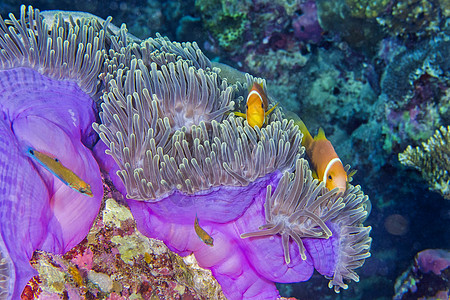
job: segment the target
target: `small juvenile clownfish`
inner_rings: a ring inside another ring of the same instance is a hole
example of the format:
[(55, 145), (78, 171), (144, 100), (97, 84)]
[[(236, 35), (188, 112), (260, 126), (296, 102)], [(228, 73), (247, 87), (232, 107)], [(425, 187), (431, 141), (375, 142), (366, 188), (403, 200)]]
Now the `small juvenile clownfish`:
[(294, 119), (294, 123), (298, 125), (300, 130), (303, 134), (302, 143), (311, 162), (313, 170), (315, 171), (314, 177), (325, 182), (325, 186), (330, 190), (331, 190), (337, 187), (343, 194), (347, 189), (348, 176), (341, 161), (335, 151), (330, 141), (326, 137), (322, 128), (320, 128), (317, 135), (313, 138), (312, 137), (303, 121), (298, 116)]
[(85, 182), (69, 169), (62, 164), (59, 159), (28, 147), (26, 154), (30, 157), (36, 161), (65, 184), (80, 193), (88, 196), (93, 197), (90, 185)]
[(275, 109), (278, 103), (274, 106), (271, 109), (267, 110), (269, 104), (268, 99), (264, 91), (262, 82), (261, 84), (254, 82), (252, 87), (249, 92), (246, 102), (246, 114), (239, 112), (234, 112), (235, 115), (246, 118), (248, 123), (251, 127), (258, 126), (260, 129), (266, 121), (266, 119), (271, 112)]
[(199, 238), (206, 244), (212, 247), (213, 245), (214, 240), (204, 229), (200, 227), (197, 215), (196, 216), (194, 225), (195, 231)]

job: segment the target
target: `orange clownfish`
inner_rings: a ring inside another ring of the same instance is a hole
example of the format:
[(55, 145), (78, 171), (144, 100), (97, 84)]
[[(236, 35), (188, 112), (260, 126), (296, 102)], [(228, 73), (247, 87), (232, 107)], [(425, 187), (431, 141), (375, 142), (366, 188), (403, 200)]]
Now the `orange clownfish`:
[(258, 126), (260, 129), (266, 121), (266, 117), (273, 111), (278, 104), (277, 104), (267, 111), (269, 103), (268, 99), (264, 91), (262, 83), (260, 84), (254, 82), (252, 87), (249, 92), (246, 103), (246, 114), (239, 112), (234, 112), (235, 115), (246, 118), (248, 123), (251, 127)]
[(59, 159), (48, 155), (39, 151), (35, 150), (31, 148), (28, 148), (26, 154), (32, 158), (65, 184), (80, 193), (88, 196), (93, 197), (90, 185), (85, 182), (81, 179), (73, 172), (62, 164)]
[(338, 187), (340, 192), (344, 193), (346, 190), (348, 179), (347, 172), (346, 172), (342, 163), (335, 151), (330, 141), (325, 137), (325, 133), (321, 127), (318, 133), (313, 139), (306, 126), (299, 118), (295, 122), (299, 127), (300, 131), (303, 133), (302, 146), (306, 147), (306, 152), (311, 162), (313, 170), (316, 172), (315, 177), (324, 182), (326, 187), (330, 190)]

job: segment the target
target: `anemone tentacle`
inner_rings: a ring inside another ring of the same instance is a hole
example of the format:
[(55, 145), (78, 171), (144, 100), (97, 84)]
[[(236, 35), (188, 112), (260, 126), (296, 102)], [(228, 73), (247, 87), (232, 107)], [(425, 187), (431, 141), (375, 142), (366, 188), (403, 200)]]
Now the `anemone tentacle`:
[(342, 280), (347, 279), (358, 281), (358, 276), (353, 270), (361, 266), (369, 255), (371, 238), (369, 237), (370, 227), (362, 227), (362, 223), (368, 215), (369, 203), (368, 197), (363, 194), (359, 186), (350, 186), (342, 196), (337, 188), (329, 191), (325, 187), (323, 182), (319, 183), (317, 179), (313, 179), (307, 161), (301, 158), (296, 161), (296, 168), (294, 173), (285, 172), (273, 194), (271, 185), (267, 187), (265, 206), (266, 223), (261, 226), (259, 231), (245, 233), (241, 234), (241, 238), (258, 237), (280, 234), (282, 238), (282, 242), (286, 264), (290, 264), (289, 243), (289, 238), (293, 239), (298, 246), (300, 255), (303, 260), (307, 258), (306, 254), (307, 250), (302, 240), (310, 238), (328, 239), (337, 231), (339, 248), (335, 270), (330, 282), (330, 287), (334, 286), (337, 293), (340, 288), (348, 288)]
[[(297, 158), (304, 154), (300, 144), (302, 135), (292, 121), (283, 120), (270, 123), (266, 128), (254, 130), (241, 118), (236, 118), (232, 115), (226, 116), (233, 106), (235, 86), (227, 86), (226, 81), (220, 79), (217, 72), (209, 68), (210, 64), (206, 57), (196, 49), (196, 44), (176, 44), (159, 37), (151, 41), (144, 41), (141, 47), (133, 46), (136, 54), (143, 51), (142, 59), (131, 58), (128, 67), (117, 70), (116, 77), (110, 79), (100, 115), (101, 124), (94, 124), (94, 128), (109, 148), (107, 153), (113, 156), (120, 169), (118, 173), (127, 188), (128, 198), (153, 201), (170, 193), (176, 189), (189, 194), (221, 185), (243, 186), (256, 179), (276, 170), (290, 170)], [(173, 51), (176, 55), (176, 60), (155, 61), (154, 56), (160, 56), (163, 49)], [(205, 66), (205, 70), (196, 68), (197, 65)], [(192, 66), (192, 59), (198, 59), (197, 63)], [(148, 49), (152, 47), (156, 49), (152, 52)], [(180, 51), (186, 52), (183, 56)]]
[(20, 21), (16, 19), (13, 14), (9, 14), (10, 20), (3, 20), (0, 16), (0, 69), (9, 69), (15, 67), (27, 67), (37, 70), (42, 74), (58, 80), (67, 79), (76, 82), (81, 89), (93, 97), (98, 91), (99, 81), (98, 76), (103, 67), (105, 40), (105, 29), (112, 18), (107, 19), (103, 26), (99, 25), (96, 20), (81, 19), (78, 23), (71, 24), (64, 21), (60, 14), (56, 17), (53, 25), (50, 29), (40, 16), (39, 10), (22, 5)]
[[(0, 96), (0, 122), (1, 126), (0, 145), (2, 149), (0, 157), (0, 257), (0, 299), (18, 299), (26, 283), (36, 272), (29, 262), (36, 249), (62, 254), (80, 242), (86, 235), (100, 207), (103, 191), (99, 168), (88, 147), (92, 147), (95, 139), (91, 125), (94, 120), (94, 102), (100, 99), (98, 92), (101, 88), (99, 76), (103, 69), (105, 50), (105, 31), (110, 19), (101, 24), (94, 19), (80, 19), (75, 22), (66, 21), (59, 15), (54, 18), (54, 23), (49, 27), (36, 8), (21, 6), (21, 14), (18, 20), (11, 13), (8, 20), (0, 19), (0, 83), (2, 92)], [(85, 203), (84, 195), (78, 193), (50, 173), (45, 171), (25, 153), (29, 147), (54, 155), (63, 162), (65, 166), (89, 183), (94, 195), (91, 201)]]

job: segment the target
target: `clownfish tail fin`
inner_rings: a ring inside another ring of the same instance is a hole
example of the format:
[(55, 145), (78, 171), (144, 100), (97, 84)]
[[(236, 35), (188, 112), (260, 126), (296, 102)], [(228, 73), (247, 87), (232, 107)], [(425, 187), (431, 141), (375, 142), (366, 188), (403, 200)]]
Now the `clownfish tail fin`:
[(299, 127), (299, 128), (303, 135), (302, 142), (301, 141), (302, 145), (306, 148), (309, 148), (310, 144), (312, 143), (313, 139), (311, 135), (303, 121), (300, 118), (296, 123)]

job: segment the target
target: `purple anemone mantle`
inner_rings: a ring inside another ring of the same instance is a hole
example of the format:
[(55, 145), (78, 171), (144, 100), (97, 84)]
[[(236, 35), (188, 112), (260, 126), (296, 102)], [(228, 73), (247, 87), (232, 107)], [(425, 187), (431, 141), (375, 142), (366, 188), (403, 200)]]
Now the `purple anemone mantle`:
[[(329, 239), (302, 238), (306, 251), (306, 260), (302, 260), (296, 243), (291, 240), (289, 244), (290, 263), (286, 264), (281, 236), (275, 235), (245, 239), (240, 238), (243, 233), (257, 231), (260, 226), (266, 222), (264, 209), (268, 184), (278, 187), (282, 174), (278, 170), (243, 187), (230, 187), (224, 186), (197, 193), (193, 195), (187, 195), (175, 190), (172, 194), (152, 203), (128, 199), (127, 201), (140, 231), (147, 236), (161, 240), (173, 251), (182, 256), (194, 253), (199, 266), (210, 270), (221, 286), (227, 299), (276, 299), (280, 296), (273, 282), (288, 283), (307, 281), (312, 275), (315, 269), (321, 274), (329, 278), (339, 272), (339, 262), (342, 258), (345, 237), (340, 235), (346, 225), (326, 222), (333, 234)], [(214, 240), (214, 247), (207, 245), (198, 237), (194, 229), (194, 221), (196, 214), (200, 221), (202, 228), (208, 232)], [(110, 170), (111, 177), (116, 187), (126, 196), (126, 189), (116, 174), (117, 165)], [(112, 161), (105, 157), (103, 165), (113, 166)]]
[[(94, 120), (94, 115), (92, 99), (71, 81), (59, 81), (48, 78), (29, 68), (15, 68), (0, 71), (0, 192), (0, 217), (1, 229), (0, 252), (9, 276), (7, 291), (1, 291), (7, 299), (19, 299), (25, 284), (38, 273), (31, 266), (29, 261), (36, 249), (62, 254), (80, 242), (86, 235), (99, 210), (103, 194), (103, 188), (99, 168), (91, 152), (86, 146), (90, 146), (91, 125)], [(90, 185), (94, 196), (90, 198), (70, 188), (25, 154), (28, 147), (47, 153), (55, 155), (62, 163)]]

